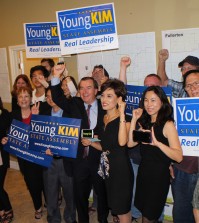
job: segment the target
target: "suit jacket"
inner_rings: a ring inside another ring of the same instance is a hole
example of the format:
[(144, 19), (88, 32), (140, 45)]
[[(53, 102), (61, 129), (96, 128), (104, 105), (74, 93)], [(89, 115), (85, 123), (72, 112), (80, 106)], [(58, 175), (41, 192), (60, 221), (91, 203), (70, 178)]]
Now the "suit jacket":
[(17, 102), (17, 98), (16, 97), (12, 97), (12, 104), (11, 102), (12, 108), (11, 107), (12, 112), (13, 110), (17, 110), (20, 109), (20, 108)]
[[(55, 86), (51, 86), (52, 97), (54, 102), (68, 114), (68, 117), (74, 118), (81, 119), (81, 129), (89, 129), (87, 112), (86, 111), (83, 100), (79, 97), (73, 97), (69, 99), (68, 99), (64, 96), (62, 92), (61, 85), (59, 84)], [(88, 161), (93, 164), (98, 165), (101, 153), (101, 152), (90, 146), (89, 149)], [(98, 104), (98, 115), (97, 124), (94, 130), (95, 134), (97, 134), (97, 129), (100, 129), (103, 124), (103, 119), (105, 112), (102, 108), (100, 101), (97, 98)], [(79, 142), (77, 156), (77, 160), (79, 159), (83, 159), (84, 146), (82, 144), (80, 139)]]
[[(10, 126), (11, 120), (10, 113), (5, 109), (1, 109), (2, 113), (0, 115), (0, 140), (1, 142), (1, 139), (7, 135), (8, 130)], [(2, 158), (3, 163), (3, 167), (4, 166), (8, 168), (9, 166), (9, 153), (4, 150), (3, 149), (3, 145), (0, 143), (0, 150)]]

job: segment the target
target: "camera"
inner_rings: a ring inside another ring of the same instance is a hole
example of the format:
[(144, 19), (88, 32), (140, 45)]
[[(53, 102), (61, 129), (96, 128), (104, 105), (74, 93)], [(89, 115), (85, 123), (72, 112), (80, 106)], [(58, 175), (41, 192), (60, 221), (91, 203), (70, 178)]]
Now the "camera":
[(137, 130), (133, 130), (133, 139), (135, 142), (139, 142), (150, 143), (152, 142), (152, 139), (151, 132), (146, 131), (146, 132), (141, 131)]

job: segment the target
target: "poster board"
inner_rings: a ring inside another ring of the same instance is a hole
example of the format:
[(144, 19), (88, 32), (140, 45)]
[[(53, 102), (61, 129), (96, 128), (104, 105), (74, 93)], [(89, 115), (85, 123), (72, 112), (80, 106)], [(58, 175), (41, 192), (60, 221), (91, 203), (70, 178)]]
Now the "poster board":
[(143, 85), (144, 78), (151, 73), (156, 73), (156, 55), (155, 36), (155, 32), (148, 32), (146, 33), (142, 33), (122, 35), (118, 35), (119, 43), (119, 49), (115, 50), (103, 51), (92, 53), (82, 54), (78, 55), (78, 74), (79, 80), (85, 76), (90, 76), (92, 72), (94, 66), (97, 65), (102, 64), (108, 72), (110, 77), (118, 78), (120, 69), (120, 61), (121, 57), (125, 56), (129, 56), (131, 59), (131, 64), (127, 70), (127, 83), (133, 85)]

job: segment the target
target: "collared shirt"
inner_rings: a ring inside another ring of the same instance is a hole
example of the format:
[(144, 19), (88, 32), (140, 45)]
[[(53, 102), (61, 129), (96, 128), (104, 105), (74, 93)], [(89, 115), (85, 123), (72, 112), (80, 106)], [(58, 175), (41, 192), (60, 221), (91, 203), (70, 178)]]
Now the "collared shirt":
[(59, 84), (60, 83), (60, 79), (57, 77), (53, 77), (51, 80), (51, 86), (54, 86)]
[[(98, 114), (98, 104), (96, 99), (91, 105), (90, 112), (90, 129), (94, 129), (96, 127)], [(88, 104), (84, 103), (85, 108), (87, 111), (88, 105)]]
[(63, 111), (64, 110), (60, 109), (56, 112), (53, 111), (53, 108), (51, 111), (51, 116), (56, 117), (62, 117)]
[[(90, 129), (94, 129), (96, 127), (98, 114), (98, 104), (96, 99), (91, 105), (92, 105), (90, 109)], [(54, 86), (60, 83), (60, 79), (56, 77), (53, 77), (51, 80), (51, 86)], [(85, 109), (89, 108), (88, 107), (88, 104), (84, 103)]]
[(39, 102), (40, 101), (45, 102), (46, 101), (45, 92), (43, 95), (39, 97), (38, 97), (34, 94), (36, 94), (36, 89), (34, 89), (32, 93), (32, 104), (35, 104), (35, 102)]
[(172, 96), (175, 98), (183, 98), (188, 97), (188, 96), (186, 92), (183, 87), (183, 82), (180, 82), (169, 79), (168, 82), (167, 86), (172, 88)]

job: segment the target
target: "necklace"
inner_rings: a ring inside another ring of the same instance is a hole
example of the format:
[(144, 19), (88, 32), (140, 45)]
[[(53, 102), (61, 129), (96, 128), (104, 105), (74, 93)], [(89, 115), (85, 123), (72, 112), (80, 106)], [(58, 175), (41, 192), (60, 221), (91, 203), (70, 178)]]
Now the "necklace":
[(118, 109), (113, 115), (108, 115), (107, 113), (104, 117), (104, 122), (105, 126), (110, 122), (120, 116), (119, 115)]

